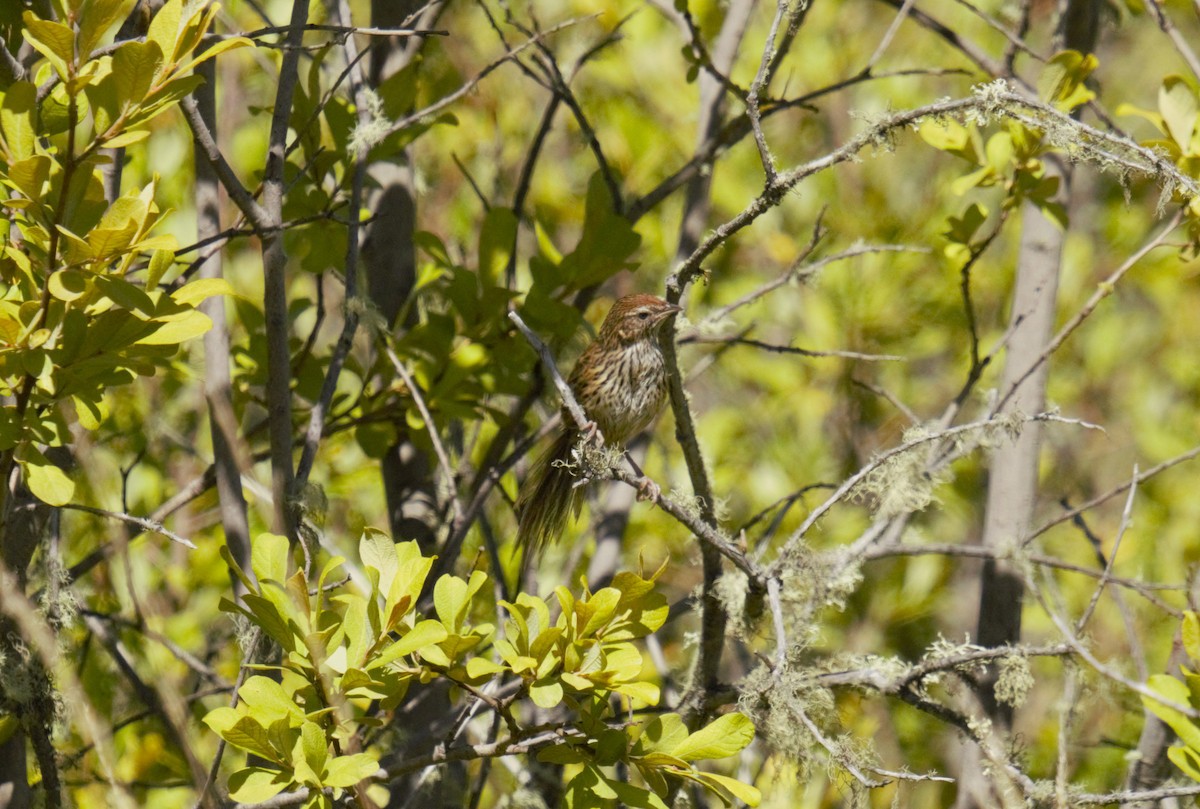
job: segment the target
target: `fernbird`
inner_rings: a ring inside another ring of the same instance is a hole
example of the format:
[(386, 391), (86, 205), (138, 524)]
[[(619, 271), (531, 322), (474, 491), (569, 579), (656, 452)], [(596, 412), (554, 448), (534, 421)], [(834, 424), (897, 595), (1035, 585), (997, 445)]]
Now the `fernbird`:
[[(585, 414), (609, 446), (621, 447), (651, 424), (665, 402), (668, 382), (661, 344), (664, 328), (681, 309), (652, 294), (634, 294), (619, 299), (610, 309), (597, 336), (580, 357), (567, 381)], [(560, 432), (545, 452), (538, 458), (520, 491), (516, 506), (519, 520), (517, 542), (525, 551), (525, 560), (536, 559), (547, 543), (560, 537), (570, 514), (577, 515), (582, 506), (583, 487), (574, 485), (579, 481), (566, 467), (582, 434), (564, 407)]]

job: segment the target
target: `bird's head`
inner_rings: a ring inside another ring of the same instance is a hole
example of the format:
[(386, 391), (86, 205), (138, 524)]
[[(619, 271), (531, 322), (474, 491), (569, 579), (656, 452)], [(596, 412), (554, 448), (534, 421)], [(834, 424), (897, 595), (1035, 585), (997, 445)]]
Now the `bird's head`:
[(659, 297), (648, 294), (633, 294), (621, 298), (612, 306), (601, 327), (598, 339), (604, 342), (615, 340), (621, 342), (632, 342), (654, 336), (668, 321), (681, 311), (681, 307), (671, 304)]

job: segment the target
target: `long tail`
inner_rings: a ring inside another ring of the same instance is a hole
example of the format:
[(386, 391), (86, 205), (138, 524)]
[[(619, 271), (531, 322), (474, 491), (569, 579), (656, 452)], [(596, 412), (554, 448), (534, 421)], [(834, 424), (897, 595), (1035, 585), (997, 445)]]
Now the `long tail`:
[(537, 459), (529, 476), (521, 487), (516, 506), (519, 520), (517, 539), (518, 545), (524, 549), (524, 566), (538, 558), (546, 545), (560, 537), (571, 513), (577, 514), (582, 504), (582, 489), (574, 486), (577, 480), (561, 463), (570, 462), (572, 450), (578, 438), (576, 431), (563, 430), (551, 446)]

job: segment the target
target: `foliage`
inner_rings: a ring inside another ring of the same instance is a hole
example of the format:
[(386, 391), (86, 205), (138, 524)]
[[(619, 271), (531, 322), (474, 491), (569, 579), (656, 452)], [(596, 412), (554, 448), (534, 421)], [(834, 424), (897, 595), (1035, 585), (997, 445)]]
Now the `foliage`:
[[(184, 342), (201, 334), (211, 325), (195, 304), (230, 288), (221, 280), (199, 281), (173, 288), (160, 286), (174, 262), (175, 237), (151, 234), (164, 214), (156, 202), (157, 179), (108, 203), (104, 194), (104, 172), (112, 157), (100, 151), (138, 144), (150, 134), (147, 125), (193, 90), (201, 80), (189, 72), (202, 61), (249, 42), (239, 38), (228, 39), (196, 58), (192, 55), (220, 6), (190, 7), (185, 17), (183, 0), (169, 0), (153, 18), (145, 42), (129, 41), (101, 56), (88, 56), (123, 7), (121, 0), (89, 0), (75, 11), (78, 26), (42, 19), (27, 11), (23, 17), (25, 40), (47, 58), (34, 81), (16, 81), (0, 92), (0, 183), (17, 194), (3, 203), (13, 214), (5, 229), (0, 275), (7, 287), (0, 305), (0, 390), (11, 402), (0, 406), (0, 446), (6, 471), (16, 460), (31, 491), (46, 504), (63, 505), (71, 500), (75, 488), (65, 473), (44, 456), (42, 449), (70, 443), (70, 422), (94, 431), (107, 416), (106, 390), (154, 373)], [(139, 283), (132, 283), (130, 274), (145, 272)]]
[[(424, 618), (417, 606), (434, 559), (422, 556), (415, 542), (395, 543), (381, 531), (366, 530), (359, 543), (359, 554), (370, 591), (360, 593), (331, 579), (346, 560), (337, 556), (325, 563), (312, 592), (303, 569), (290, 572), (288, 539), (265, 533), (254, 541), (252, 579), (225, 550), (225, 559), (247, 590), (240, 605), (224, 599), (222, 609), (239, 614), (278, 645), (283, 659), (278, 666), (258, 665), (254, 669), (278, 671), (278, 678), (252, 675), (238, 688), (238, 705), (211, 709), (203, 721), (227, 742), (263, 760), (230, 775), (230, 797), (241, 802), (261, 802), (285, 790), (309, 788), (306, 806), (332, 806), (341, 793), (378, 774), (378, 754), (364, 749), (364, 733), (401, 707), (411, 684), (445, 680), (463, 693), (491, 704), (508, 678), (520, 683), (514, 694), (497, 701), (516, 741), (531, 734), (517, 725), (509, 706), (523, 695), (545, 710), (564, 704), (570, 715), (556, 737), (567, 741), (540, 751), (539, 760), (583, 767), (568, 785), (569, 807), (603, 806), (614, 798), (632, 806), (664, 807), (669, 788), (666, 776), (693, 780), (729, 803), (735, 798), (756, 807), (759, 791), (730, 777), (698, 771), (690, 762), (734, 756), (753, 740), (753, 727), (743, 714), (728, 713), (690, 735), (677, 714), (665, 714), (646, 722), (619, 722), (613, 709), (619, 694), (633, 706), (655, 706), (659, 700), (659, 687), (642, 678), (643, 658), (632, 642), (660, 628), (668, 615), (665, 601), (653, 588), (663, 568), (649, 577), (620, 572), (609, 587), (575, 596), (563, 586), (556, 591), (560, 612), (552, 619), (548, 602), (522, 592), (514, 603), (501, 602), (510, 615), (500, 638), (491, 624), (470, 622), (489, 576), (475, 570), (468, 580), (446, 574), (432, 588), (436, 618)], [(649, 789), (615, 780), (601, 769), (620, 763), (635, 765)]]
[[(417, 20), (367, 19), (404, 3), (15, 0), (0, 8), (0, 478), (0, 794), (11, 782), (43, 805), (193, 807), (270, 796), (315, 804), (580, 805), (754, 802), (788, 807), (950, 805), (976, 773), (1012, 802), (1100, 803), (1162, 786), (1138, 771), (1169, 756), (1190, 776), (1200, 772), (1194, 674), (1169, 668), (1176, 612), (1187, 607), (1196, 552), (1200, 296), (1193, 278), (1200, 239), (1197, 22), (1177, 3), (1107, 8), (1095, 50), (1059, 50), (1059, 7), (1036, 3), (770, 3), (717, 0), (438, 4)], [(608, 446), (586, 512), (533, 567), (511, 551), (514, 497), (561, 404), (508, 312), (515, 309), (568, 369), (613, 298), (635, 290), (682, 296), (672, 364), (678, 394), (635, 460), (664, 493), (657, 506), (633, 503), (635, 475)], [(1014, 288), (1032, 253), (1057, 263), (1051, 341), (1020, 357)], [(1024, 592), (1014, 645), (991, 649), (978, 639), (976, 592), (996, 570)], [(997, 503), (993, 458), (1033, 433), (1040, 448), (1020, 497)], [(1018, 359), (1047, 373), (1046, 407), (1009, 408)], [(987, 548), (978, 540), (991, 516), (1032, 497), (1034, 519)], [(202, 198), (202, 134), (212, 135), (224, 199)], [(196, 123), (204, 85), (194, 68), (213, 68), (218, 115)], [(1182, 739), (1170, 753), (1150, 747), (1158, 717)], [(439, 688), (451, 694), (440, 717), (424, 712)], [(1187, 616), (1183, 644), (1195, 658), (1196, 618)], [(668, 560), (652, 574), (632, 574), (642, 557)], [(304, 518), (295, 532), (278, 516), (294, 504)], [(393, 26), (437, 33), (383, 36)]]
[[(1142, 694), (1142, 702), (1146, 709), (1164, 721), (1174, 732), (1180, 744), (1172, 745), (1168, 751), (1168, 757), (1182, 772), (1195, 781), (1200, 781), (1200, 727), (1195, 722), (1200, 706), (1200, 674), (1186, 667), (1182, 667), (1182, 679), (1166, 674), (1153, 674), (1146, 683), (1152, 694)], [(1200, 660), (1200, 615), (1188, 610), (1183, 617), (1181, 633), (1183, 648), (1194, 667)], [(1154, 694), (1163, 697), (1166, 701), (1156, 700)], [(1192, 713), (1184, 712), (1189, 707)]]

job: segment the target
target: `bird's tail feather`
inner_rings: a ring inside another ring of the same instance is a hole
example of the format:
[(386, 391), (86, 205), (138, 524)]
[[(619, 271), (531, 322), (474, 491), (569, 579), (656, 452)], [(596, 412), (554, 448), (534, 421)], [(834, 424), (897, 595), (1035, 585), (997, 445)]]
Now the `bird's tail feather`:
[(538, 558), (547, 544), (558, 539), (565, 528), (569, 514), (577, 515), (582, 505), (582, 488), (574, 486), (578, 480), (563, 464), (570, 462), (573, 449), (578, 437), (574, 431), (564, 430), (536, 461), (528, 479), (523, 483), (516, 505), (519, 520), (517, 539), (518, 545), (524, 549), (524, 565)]

